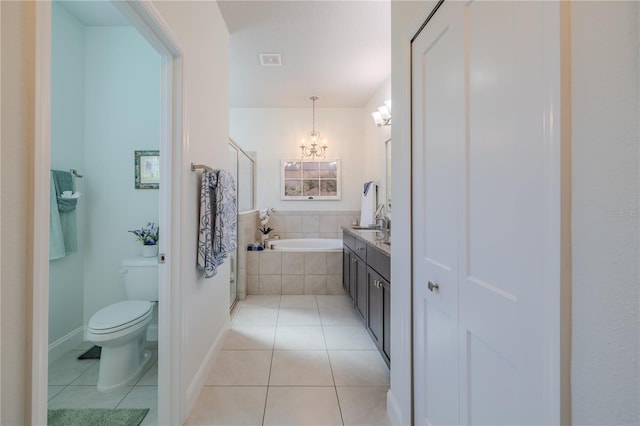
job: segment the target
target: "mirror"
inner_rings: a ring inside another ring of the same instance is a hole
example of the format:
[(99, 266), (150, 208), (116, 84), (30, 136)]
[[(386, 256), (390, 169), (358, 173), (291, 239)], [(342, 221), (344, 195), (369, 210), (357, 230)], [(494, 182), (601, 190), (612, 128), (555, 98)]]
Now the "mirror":
[(386, 172), (386, 180), (385, 184), (386, 192), (386, 200), (385, 204), (386, 212), (387, 216), (389, 216), (391, 212), (391, 178), (392, 180), (391, 167), (392, 164), (391, 159), (392, 152), (391, 147), (391, 138), (385, 142)]

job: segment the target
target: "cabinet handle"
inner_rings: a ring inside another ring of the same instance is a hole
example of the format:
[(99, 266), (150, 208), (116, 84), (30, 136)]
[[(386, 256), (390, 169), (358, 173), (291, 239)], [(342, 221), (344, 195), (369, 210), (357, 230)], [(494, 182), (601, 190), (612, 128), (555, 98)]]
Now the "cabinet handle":
[(428, 287), (429, 291), (434, 292), (440, 291), (439, 290), (439, 285), (430, 281), (428, 281)]
[(364, 250), (364, 247), (358, 247), (357, 250), (362, 251), (360, 250)]
[(352, 260), (353, 263), (356, 263), (357, 261), (356, 257), (355, 259), (354, 257)]

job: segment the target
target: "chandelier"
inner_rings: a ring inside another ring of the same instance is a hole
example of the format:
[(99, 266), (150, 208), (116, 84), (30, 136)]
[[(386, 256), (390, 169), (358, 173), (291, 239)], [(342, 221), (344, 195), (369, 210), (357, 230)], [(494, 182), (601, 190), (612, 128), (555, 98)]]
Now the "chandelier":
[(311, 96), (307, 98), (313, 102), (313, 122), (312, 131), (307, 133), (308, 138), (310, 139), (310, 143), (308, 146), (305, 139), (302, 140), (300, 147), (302, 155), (302, 158), (306, 157), (310, 157), (315, 160), (316, 156), (320, 157), (324, 157), (327, 146), (326, 139), (322, 141), (322, 145), (318, 147), (320, 138), (320, 132), (315, 129), (315, 102), (320, 98), (317, 96)]

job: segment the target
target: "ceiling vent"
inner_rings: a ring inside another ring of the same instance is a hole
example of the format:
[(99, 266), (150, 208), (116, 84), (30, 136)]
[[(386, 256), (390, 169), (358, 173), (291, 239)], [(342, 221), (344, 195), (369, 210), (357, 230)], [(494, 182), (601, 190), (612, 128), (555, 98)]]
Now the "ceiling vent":
[(279, 53), (260, 53), (259, 56), (260, 60), (260, 64), (263, 66), (280, 66), (282, 65), (281, 58), (281, 54)]

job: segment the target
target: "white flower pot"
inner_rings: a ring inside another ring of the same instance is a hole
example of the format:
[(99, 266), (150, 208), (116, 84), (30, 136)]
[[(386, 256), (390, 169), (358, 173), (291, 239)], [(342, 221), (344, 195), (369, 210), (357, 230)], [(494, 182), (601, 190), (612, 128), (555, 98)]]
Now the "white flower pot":
[(142, 256), (145, 257), (154, 257), (158, 255), (158, 245), (143, 245), (142, 248)]

